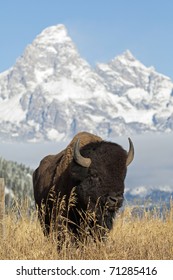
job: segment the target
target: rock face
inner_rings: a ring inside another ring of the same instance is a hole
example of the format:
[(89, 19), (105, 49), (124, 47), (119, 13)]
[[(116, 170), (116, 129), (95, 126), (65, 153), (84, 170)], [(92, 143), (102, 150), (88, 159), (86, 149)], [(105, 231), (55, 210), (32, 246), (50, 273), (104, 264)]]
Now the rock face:
[(94, 70), (85, 60), (81, 58), (71, 38), (68, 36), (66, 28), (62, 25), (58, 25), (47, 28), (41, 32), (31, 44), (27, 46), (22, 56), (18, 59), (13, 67), (6, 71), (0, 74), (0, 138), (5, 140), (9, 139), (33, 141), (48, 140), (58, 141), (70, 138), (76, 133), (81, 130), (86, 130), (107, 138), (122, 134), (141, 133), (147, 131), (161, 131), (168, 132), (173, 130), (173, 83), (169, 78), (156, 72), (153, 67), (148, 68), (135, 59), (131, 53), (127, 51), (106, 64), (98, 64)]

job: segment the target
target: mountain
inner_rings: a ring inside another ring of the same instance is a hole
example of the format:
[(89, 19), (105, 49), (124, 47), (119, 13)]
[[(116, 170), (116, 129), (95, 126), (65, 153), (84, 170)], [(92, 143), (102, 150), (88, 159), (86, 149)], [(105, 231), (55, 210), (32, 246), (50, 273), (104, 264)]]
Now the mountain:
[(101, 77), (106, 87), (111, 93), (119, 96), (124, 105), (124, 110), (123, 114), (126, 124), (133, 125), (137, 122), (137, 124), (145, 125), (148, 130), (156, 130), (169, 131), (173, 129), (173, 84), (170, 78), (156, 72), (153, 67), (146, 68), (142, 63), (140, 63), (128, 50), (121, 55), (115, 58), (107, 64), (98, 64), (96, 70)]
[(166, 185), (168, 186), (158, 186), (154, 187), (144, 186), (139, 186), (132, 189), (125, 189), (125, 200), (127, 204), (129, 203), (134, 205), (136, 204), (148, 206), (155, 205), (163, 206), (164, 204), (166, 205), (170, 205), (170, 201), (172, 201), (173, 195), (173, 187)]
[(148, 68), (134, 58), (130, 51), (126, 51), (121, 55), (116, 57), (107, 64), (97, 64), (94, 70), (85, 60), (81, 58), (77, 50), (64, 25), (58, 25), (44, 29), (34, 40), (31, 44), (26, 47), (22, 56), (18, 58), (14, 66), (8, 70), (0, 74), (0, 139), (5, 141), (10, 140), (22, 140), (31, 141), (52, 140), (57, 141), (70, 139), (78, 131), (85, 130), (96, 133), (105, 138), (110, 138), (118, 135), (136, 133), (140, 133), (148, 131), (161, 131), (168, 132), (173, 130), (173, 83), (169, 78), (156, 72), (152, 67)]

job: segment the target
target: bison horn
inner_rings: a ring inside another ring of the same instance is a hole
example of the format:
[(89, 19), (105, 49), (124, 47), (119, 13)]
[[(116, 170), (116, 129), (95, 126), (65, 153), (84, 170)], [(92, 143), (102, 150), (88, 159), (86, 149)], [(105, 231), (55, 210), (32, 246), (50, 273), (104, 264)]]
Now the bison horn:
[(127, 155), (126, 166), (127, 166), (133, 161), (134, 155), (134, 147), (132, 142), (130, 138), (128, 138), (129, 142), (129, 150)]
[(89, 167), (91, 163), (91, 159), (90, 158), (86, 158), (84, 157), (80, 154), (80, 150), (79, 146), (80, 140), (78, 139), (75, 144), (74, 149), (74, 158), (75, 162), (83, 167), (89, 168), (87, 167)]

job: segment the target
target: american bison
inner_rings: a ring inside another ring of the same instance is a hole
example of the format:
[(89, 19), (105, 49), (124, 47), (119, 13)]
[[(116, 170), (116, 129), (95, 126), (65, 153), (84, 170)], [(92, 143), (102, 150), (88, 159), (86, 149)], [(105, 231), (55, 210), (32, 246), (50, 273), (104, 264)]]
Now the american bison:
[[(129, 151), (127, 152), (119, 145), (115, 143), (103, 141), (100, 137), (86, 132), (79, 132), (65, 149), (56, 155), (49, 155), (42, 159), (39, 166), (33, 173), (33, 182), (35, 202), (38, 208), (38, 213), (40, 221), (44, 229), (45, 235), (49, 234), (52, 223), (61, 236), (61, 225), (65, 222), (69, 229), (75, 236), (79, 234), (82, 222), (86, 219), (86, 213), (95, 213), (94, 220), (90, 220), (89, 228), (96, 226), (97, 229), (102, 228), (109, 231), (112, 227), (115, 214), (122, 205), (123, 201), (124, 183), (127, 167), (132, 161), (134, 157), (134, 148), (132, 142), (129, 137)], [(69, 202), (72, 191), (75, 196), (75, 201), (69, 208)], [(61, 211), (60, 207), (62, 198), (64, 203)], [(57, 215), (58, 211), (62, 215), (58, 219)]]

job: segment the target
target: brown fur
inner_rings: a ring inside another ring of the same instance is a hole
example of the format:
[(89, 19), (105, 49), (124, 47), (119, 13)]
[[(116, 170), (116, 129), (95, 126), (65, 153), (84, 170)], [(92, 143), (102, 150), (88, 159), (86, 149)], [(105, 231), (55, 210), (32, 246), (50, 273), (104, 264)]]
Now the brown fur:
[(67, 168), (70, 164), (73, 159), (73, 151), (74, 145), (79, 138), (80, 140), (80, 148), (81, 148), (86, 145), (92, 142), (99, 142), (103, 140), (99, 137), (90, 133), (86, 132), (81, 132), (74, 136), (74, 137), (70, 143), (64, 151), (63, 157), (62, 157), (61, 161), (57, 167), (56, 172), (56, 174), (55, 181), (59, 180), (58, 179)]
[(44, 192), (47, 195), (51, 187), (57, 182), (59, 178), (65, 171), (66, 170), (73, 159), (73, 150), (74, 144), (79, 138), (80, 140), (80, 147), (82, 147), (86, 145), (91, 142), (98, 142), (103, 140), (99, 137), (90, 133), (86, 132), (81, 132), (74, 136), (74, 137), (70, 143), (65, 150), (56, 155), (49, 155), (43, 158), (41, 161), (39, 166), (35, 171), (33, 175), (34, 190), (34, 194), (36, 201), (37, 205), (41, 205), (41, 200), (44, 198), (40, 195)]
[[(111, 230), (114, 215), (117, 210), (122, 205), (124, 189), (124, 181), (126, 174), (126, 166), (127, 152), (122, 147), (117, 144), (103, 141), (100, 137), (86, 132), (81, 132), (76, 135), (65, 149), (57, 155), (50, 155), (46, 157), (41, 161), (39, 166), (35, 171), (33, 175), (33, 183), (35, 200), (39, 210), (39, 218), (43, 220), (46, 228), (46, 233), (49, 233), (50, 219), (50, 212), (52, 212), (53, 206), (52, 202), (49, 199), (49, 195), (51, 188), (54, 188), (54, 197), (56, 201), (60, 197), (62, 198), (64, 194), (66, 198), (66, 205), (68, 205), (68, 200), (73, 187), (76, 187), (77, 203), (75, 207), (68, 213), (68, 217), (72, 222), (71, 229), (76, 235), (80, 222), (79, 211), (84, 213), (88, 208), (88, 203), (89, 203), (91, 211), (94, 211), (98, 199), (100, 199), (99, 209), (97, 211), (97, 223), (101, 226), (105, 226)], [(79, 138), (80, 140), (80, 151), (83, 156), (91, 158), (91, 166), (88, 168), (82, 167), (75, 162), (73, 157), (74, 145)], [(46, 208), (45, 218), (40, 208), (42, 201)], [(109, 210), (107, 207), (104, 218), (102, 212), (107, 202), (109, 205)], [(63, 215), (67, 216), (67, 208)], [(56, 220), (54, 213), (52, 218)]]

